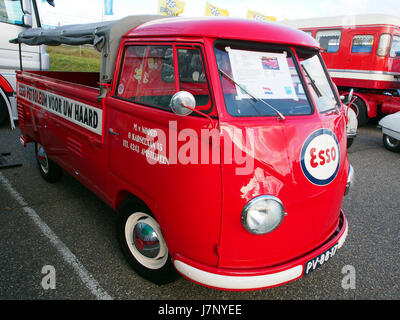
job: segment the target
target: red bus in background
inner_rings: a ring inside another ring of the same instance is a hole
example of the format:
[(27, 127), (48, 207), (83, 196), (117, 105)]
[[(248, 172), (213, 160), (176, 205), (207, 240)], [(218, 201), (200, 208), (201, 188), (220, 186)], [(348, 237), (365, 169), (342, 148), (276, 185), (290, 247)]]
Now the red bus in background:
[(351, 106), (357, 114), (359, 125), (365, 125), (369, 119), (374, 118), (382, 114), (391, 114), (400, 110), (400, 17), (385, 15), (355, 15), (353, 16), (342, 16), (285, 21), (285, 24), (298, 28), (315, 38), (319, 43), (323, 51), (322, 55), (332, 78), (338, 88), (340, 94), (346, 96), (353, 87), (354, 94), (357, 98)]

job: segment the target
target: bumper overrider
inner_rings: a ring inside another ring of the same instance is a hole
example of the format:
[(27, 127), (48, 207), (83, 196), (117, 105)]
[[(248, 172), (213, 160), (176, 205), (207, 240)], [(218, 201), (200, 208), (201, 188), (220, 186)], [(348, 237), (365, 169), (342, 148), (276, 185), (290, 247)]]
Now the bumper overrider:
[(348, 232), (348, 226), (346, 216), (341, 210), (339, 226), (328, 240), (322, 245), (311, 252), (299, 258), (278, 266), (267, 268), (242, 270), (244, 269), (225, 269), (205, 266), (190, 260), (178, 254), (173, 257), (173, 262), (176, 269), (186, 278), (192, 281), (209, 287), (226, 290), (254, 290), (272, 287), (284, 284), (300, 278), (309, 273), (330, 259), (336, 252), (336, 250), (341, 248), (346, 239)]

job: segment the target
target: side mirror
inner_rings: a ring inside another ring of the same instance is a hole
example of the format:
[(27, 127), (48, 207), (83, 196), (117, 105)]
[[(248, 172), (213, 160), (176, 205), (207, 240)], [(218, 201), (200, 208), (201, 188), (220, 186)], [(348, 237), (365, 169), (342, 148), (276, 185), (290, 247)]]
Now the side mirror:
[(346, 96), (341, 95), (340, 98), (340, 99), (344, 104), (348, 104), (352, 101), (353, 97), (354, 90), (352, 89), (351, 89), (346, 100)]
[(346, 104), (348, 104), (352, 101), (353, 97), (354, 90), (352, 89), (354, 88), (352, 88), (349, 93), (347, 99)]
[(170, 107), (173, 111), (175, 113), (179, 115), (185, 116), (191, 114), (196, 106), (196, 102), (194, 96), (190, 93), (186, 91), (180, 91), (176, 93), (175, 93), (171, 99), (170, 103)]

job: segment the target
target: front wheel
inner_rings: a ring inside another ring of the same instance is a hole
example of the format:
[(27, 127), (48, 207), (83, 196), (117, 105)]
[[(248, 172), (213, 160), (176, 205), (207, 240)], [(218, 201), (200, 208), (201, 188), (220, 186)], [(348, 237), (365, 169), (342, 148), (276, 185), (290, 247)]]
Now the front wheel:
[(386, 149), (387, 149), (394, 152), (400, 152), (400, 140), (398, 140), (385, 134), (383, 134), (383, 143)]
[(166, 284), (175, 281), (179, 276), (172, 263), (167, 246), (158, 223), (148, 208), (132, 198), (128, 198), (118, 209), (117, 233), (120, 246), (125, 256), (134, 270), (142, 277), (156, 284)]

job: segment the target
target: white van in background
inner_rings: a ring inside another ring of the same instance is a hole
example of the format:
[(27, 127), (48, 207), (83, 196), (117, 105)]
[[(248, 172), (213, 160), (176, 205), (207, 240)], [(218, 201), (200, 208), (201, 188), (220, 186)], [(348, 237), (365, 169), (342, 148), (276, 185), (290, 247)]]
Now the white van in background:
[[(33, 27), (41, 27), (40, 17), (36, 0), (0, 0), (0, 96), (0, 124), (3, 124), (9, 118), (11, 123), (11, 127), (14, 128), (13, 121), (18, 119), (15, 91), (16, 87), (15, 70), (20, 69), (20, 57), (22, 61), (22, 66), (24, 70), (49, 70), (49, 57), (44, 46), (21, 46), (21, 58), (19, 52), (18, 47), (8, 41), (17, 37), (19, 33)], [(53, 5), (55, 4), (51, 1), (47, 1)]]

